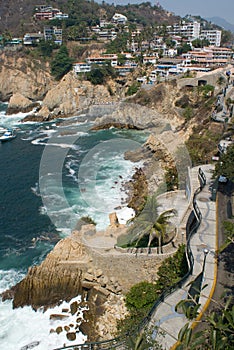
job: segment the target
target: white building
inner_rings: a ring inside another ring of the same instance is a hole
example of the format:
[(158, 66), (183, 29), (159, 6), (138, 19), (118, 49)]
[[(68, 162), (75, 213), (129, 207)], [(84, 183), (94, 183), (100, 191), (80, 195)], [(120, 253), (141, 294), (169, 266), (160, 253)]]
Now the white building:
[(85, 62), (79, 62), (77, 63), (76, 63), (73, 65), (73, 69), (76, 74), (82, 73), (86, 73), (91, 71), (91, 65)]
[(221, 42), (221, 37), (222, 31), (218, 30), (202, 30), (200, 36), (200, 38), (201, 40), (206, 39), (209, 41), (210, 45), (219, 47)]
[(189, 40), (193, 40), (197, 38), (199, 38), (200, 32), (200, 23), (196, 21), (192, 22), (187, 22), (183, 21), (180, 25), (179, 23), (172, 25), (174, 26), (167, 26), (168, 32), (171, 35), (180, 35), (180, 36), (189, 38)]
[(39, 33), (26, 33), (23, 38), (23, 41), (24, 45), (31, 45), (39, 43), (43, 38), (43, 34)]
[(117, 54), (103, 54), (99, 56), (90, 56), (86, 58), (86, 62), (91, 65), (93, 64), (100, 65), (106, 65), (109, 61), (112, 67), (113, 67), (117, 66), (118, 62), (118, 58)]
[(121, 24), (125, 24), (127, 21), (127, 17), (121, 14), (117, 13), (116, 12), (112, 18), (112, 20), (114, 23)]

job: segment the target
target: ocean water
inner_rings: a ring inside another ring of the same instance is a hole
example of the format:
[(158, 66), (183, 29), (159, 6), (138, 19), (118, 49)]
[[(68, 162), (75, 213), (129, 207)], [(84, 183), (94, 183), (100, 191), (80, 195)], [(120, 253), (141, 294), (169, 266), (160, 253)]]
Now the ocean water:
[[(121, 215), (122, 211), (126, 209), (126, 202), (127, 196), (124, 190), (124, 182), (131, 178), (137, 164), (124, 160), (124, 152), (139, 147), (146, 139), (147, 135), (143, 132), (129, 131), (122, 131), (114, 129), (95, 132), (91, 130), (91, 124), (87, 122), (79, 122), (79, 116), (65, 120), (57, 120), (50, 123), (20, 123), (25, 114), (19, 114), (12, 116), (5, 116), (6, 104), (0, 104), (0, 126), (16, 128), (17, 137), (10, 142), (0, 143), (0, 293), (21, 280), (26, 273), (29, 266), (40, 263), (52, 248), (58, 239), (69, 235), (76, 226), (78, 220), (84, 216), (90, 216), (97, 224), (97, 229), (104, 229), (109, 223), (109, 213), (116, 211)], [(55, 328), (60, 324), (50, 320), (50, 313), (59, 313), (59, 307), (45, 312), (35, 312), (29, 307), (13, 310), (11, 301), (0, 302), (0, 350), (19, 350), (32, 342), (37, 342), (34, 349), (41, 350), (52, 349), (68, 343), (64, 333), (50, 333), (50, 328)], [(85, 338), (81, 333), (78, 342), (83, 342)]]

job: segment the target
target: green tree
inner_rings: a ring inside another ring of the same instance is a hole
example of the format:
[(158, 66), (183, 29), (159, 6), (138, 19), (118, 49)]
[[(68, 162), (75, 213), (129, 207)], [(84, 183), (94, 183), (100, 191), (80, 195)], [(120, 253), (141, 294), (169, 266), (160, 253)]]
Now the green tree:
[(191, 46), (188, 44), (186, 43), (181, 46), (177, 48), (177, 52), (179, 56), (180, 55), (184, 53), (186, 53), (191, 50)]
[(134, 219), (133, 224), (129, 229), (130, 233), (132, 237), (131, 242), (136, 242), (136, 247), (144, 236), (148, 237), (148, 242), (147, 246), (149, 250), (151, 245), (154, 238), (158, 238), (158, 251), (162, 253), (162, 242), (164, 238), (169, 227), (170, 218), (176, 214), (176, 209), (170, 209), (165, 211), (160, 214), (158, 209), (159, 205), (157, 201), (156, 195), (152, 195), (154, 196), (148, 197), (144, 208), (140, 214)]
[(209, 40), (205, 39), (200, 39), (198, 38), (192, 41), (192, 46), (196, 48), (201, 48), (205, 46), (207, 46), (211, 43), (209, 43)]
[(233, 165), (234, 157), (234, 145), (228, 146), (226, 154), (223, 154), (220, 162), (216, 163), (214, 174), (214, 177), (220, 176), (221, 175), (226, 176), (229, 180), (233, 181), (234, 179), (234, 169)]
[(51, 57), (53, 50), (58, 47), (52, 40), (44, 41), (46, 40), (42, 40), (38, 43), (37, 48), (38, 50), (43, 57)]
[(86, 77), (93, 85), (104, 84), (107, 78), (109, 77), (113, 78), (116, 77), (116, 73), (113, 67), (109, 64), (101, 66), (99, 66), (97, 65), (93, 67), (91, 71), (86, 74)]
[(56, 78), (54, 79), (59, 80), (72, 69), (72, 64), (73, 60), (69, 57), (68, 51), (66, 47), (67, 46), (62, 45), (51, 63), (51, 74)]

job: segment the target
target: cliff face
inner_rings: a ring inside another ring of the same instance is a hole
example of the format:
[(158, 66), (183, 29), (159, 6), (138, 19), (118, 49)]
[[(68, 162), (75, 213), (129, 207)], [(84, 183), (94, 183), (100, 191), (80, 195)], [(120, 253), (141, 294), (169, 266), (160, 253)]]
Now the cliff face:
[(95, 340), (100, 337), (111, 338), (116, 328), (117, 319), (123, 319), (127, 312), (124, 303), (123, 294), (134, 284), (144, 280), (155, 281), (157, 268), (161, 263), (161, 258), (156, 255), (151, 257), (147, 255), (138, 257), (136, 265), (136, 257), (134, 253), (124, 254), (116, 250), (114, 247), (117, 235), (125, 233), (126, 228), (122, 227), (115, 228), (113, 224), (104, 232), (96, 232), (93, 225), (84, 225), (80, 231), (75, 231), (68, 237), (58, 242), (54, 248), (39, 266), (35, 266), (30, 268), (25, 278), (10, 290), (6, 291), (1, 295), (4, 300), (12, 298), (14, 308), (30, 305), (35, 309), (42, 307), (47, 308), (59, 303), (64, 300), (69, 300), (81, 293), (88, 304), (87, 318), (88, 322), (83, 322), (80, 328), (83, 332), (89, 336), (89, 340)]
[(8, 101), (10, 97), (14, 94), (19, 93), (25, 97), (33, 101), (42, 99), (45, 95), (54, 85), (53, 79), (51, 78), (48, 65), (44, 65), (38, 60), (23, 57), (19, 57), (16, 53), (12, 54), (2, 54), (0, 57), (1, 68), (0, 71), (0, 100), (4, 101)]
[[(71, 72), (64, 76), (60, 82), (52, 82), (51, 78), (46, 79), (48, 73), (44, 72), (44, 76), (43, 85), (40, 79), (40, 72), (39, 70), (37, 79), (33, 80), (33, 76), (31, 76), (31, 71), (25, 75), (22, 71), (14, 70), (11, 68), (6, 69), (4, 65), (2, 72), (2, 80), (7, 80), (6, 75), (10, 74), (11, 78), (8, 82), (0, 82), (0, 100), (6, 100), (11, 96), (8, 107), (7, 114), (10, 114), (20, 112), (27, 112), (33, 109), (36, 105), (27, 100), (27, 104), (25, 99), (32, 100), (40, 99), (42, 100), (35, 113), (30, 115), (25, 118), (25, 121), (45, 121), (53, 119), (57, 117), (68, 117), (77, 114), (77, 112), (96, 104), (101, 105), (114, 102), (119, 99), (115, 82), (110, 81), (106, 86), (102, 85), (93, 85), (89, 82), (80, 80)], [(112, 97), (110, 94), (110, 87), (112, 92), (116, 92)]]
[[(32, 267), (28, 271), (27, 276), (13, 288), (13, 293), (14, 297), (13, 306), (18, 307), (26, 305), (30, 305), (36, 309), (42, 306), (50, 306), (58, 303), (62, 300), (68, 300), (81, 293), (81, 280), (82, 272), (81, 268), (85, 262), (85, 254), (81, 245), (78, 241), (67, 238), (57, 243), (55, 249), (48, 254), (47, 258), (43, 261), (41, 265)], [(76, 266), (79, 259), (81, 260), (81, 267)]]
[(58, 84), (47, 93), (44, 99), (42, 105), (42, 109), (38, 113), (38, 115), (45, 119), (48, 115), (48, 111), (51, 116), (64, 116), (62, 117), (70, 116), (74, 114), (78, 111), (86, 108), (94, 104), (102, 104), (113, 101), (117, 98), (111, 97), (107, 87), (102, 85), (93, 86), (90, 82), (86, 81), (81, 81), (75, 76), (73, 72), (71, 72), (64, 76)]

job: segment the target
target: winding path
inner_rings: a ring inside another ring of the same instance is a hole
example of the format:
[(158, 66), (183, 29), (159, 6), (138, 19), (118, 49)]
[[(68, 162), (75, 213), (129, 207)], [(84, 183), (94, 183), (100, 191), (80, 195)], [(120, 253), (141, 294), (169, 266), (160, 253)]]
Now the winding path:
[[(215, 260), (216, 240), (216, 203), (210, 200), (209, 184), (212, 176), (212, 168), (210, 165), (206, 165), (201, 167), (205, 174), (207, 181), (207, 183), (203, 190), (197, 195), (197, 203), (202, 215), (202, 222), (197, 232), (192, 238), (190, 244), (194, 258), (194, 264), (193, 273), (189, 278), (186, 284), (180, 289), (176, 291), (165, 299), (165, 301), (158, 306), (151, 320), (151, 325), (159, 327), (159, 329), (163, 334), (154, 332), (154, 335), (165, 349), (173, 349), (178, 337), (179, 330), (189, 321), (183, 314), (175, 311), (175, 307), (179, 301), (187, 298), (188, 292), (190, 287), (189, 283), (195, 279), (202, 271), (205, 254), (204, 253), (204, 249), (208, 249), (208, 253), (206, 257), (204, 273), (203, 285), (207, 285), (201, 294), (199, 302), (201, 304), (200, 309), (200, 314), (197, 319), (198, 322), (207, 307), (214, 290), (216, 283), (216, 270), (217, 268)], [(192, 187), (195, 189), (199, 186), (197, 179), (198, 168), (193, 168), (191, 172)]]

